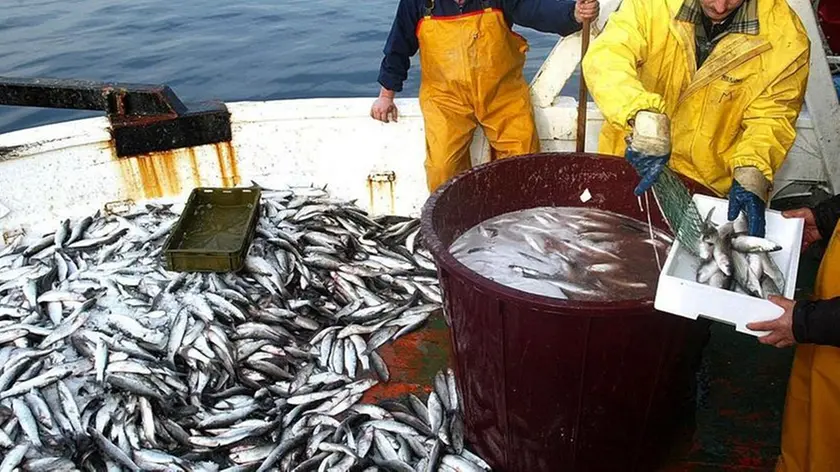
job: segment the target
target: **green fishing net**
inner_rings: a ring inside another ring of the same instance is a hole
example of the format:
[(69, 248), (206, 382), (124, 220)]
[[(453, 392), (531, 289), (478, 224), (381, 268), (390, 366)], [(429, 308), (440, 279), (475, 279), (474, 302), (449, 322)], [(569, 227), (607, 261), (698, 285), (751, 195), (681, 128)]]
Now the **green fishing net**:
[(671, 169), (666, 167), (652, 187), (654, 196), (658, 206), (676, 238), (692, 255), (698, 256), (698, 244), (702, 236), (703, 220), (688, 190), (681, 180)]

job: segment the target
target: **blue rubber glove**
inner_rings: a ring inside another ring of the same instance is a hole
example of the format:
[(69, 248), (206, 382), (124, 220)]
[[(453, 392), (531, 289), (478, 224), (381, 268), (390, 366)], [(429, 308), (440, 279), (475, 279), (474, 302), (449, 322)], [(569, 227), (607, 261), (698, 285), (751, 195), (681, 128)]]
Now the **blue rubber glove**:
[(728, 220), (732, 221), (736, 219), (743, 210), (747, 218), (749, 235), (763, 238), (765, 235), (765, 214), (766, 206), (764, 201), (754, 193), (746, 189), (737, 181), (733, 180), (733, 183), (729, 193)]
[(641, 178), (634, 191), (635, 196), (640, 196), (653, 185), (667, 164), (671, 154), (663, 156), (650, 156), (635, 150), (628, 146), (625, 153), (625, 158), (634, 168)]

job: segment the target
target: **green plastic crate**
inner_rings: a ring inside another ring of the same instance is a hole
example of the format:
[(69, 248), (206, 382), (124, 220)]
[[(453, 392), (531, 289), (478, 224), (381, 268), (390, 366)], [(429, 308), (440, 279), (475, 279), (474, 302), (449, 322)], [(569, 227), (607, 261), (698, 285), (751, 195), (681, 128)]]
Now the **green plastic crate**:
[(166, 241), (163, 249), (167, 270), (178, 272), (236, 272), (242, 268), (251, 243), (253, 239), (259, 214), (261, 192), (259, 188), (196, 188), (191, 192), (182, 214)]

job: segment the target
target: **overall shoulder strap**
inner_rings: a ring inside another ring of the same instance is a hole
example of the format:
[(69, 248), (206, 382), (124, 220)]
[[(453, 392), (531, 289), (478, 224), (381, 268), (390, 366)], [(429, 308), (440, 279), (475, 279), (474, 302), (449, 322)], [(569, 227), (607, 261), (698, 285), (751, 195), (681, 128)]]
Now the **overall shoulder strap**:
[(434, 0), (425, 0), (424, 12), (423, 16), (428, 18), (432, 16), (432, 12), (434, 8), (435, 2)]

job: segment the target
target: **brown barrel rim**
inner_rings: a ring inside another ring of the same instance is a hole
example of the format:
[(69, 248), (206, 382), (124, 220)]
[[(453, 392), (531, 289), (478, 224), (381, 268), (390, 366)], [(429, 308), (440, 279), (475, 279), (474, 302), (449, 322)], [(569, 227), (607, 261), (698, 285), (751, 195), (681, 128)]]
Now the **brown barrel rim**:
[[(654, 298), (635, 299), (612, 301), (583, 301), (553, 298), (547, 296), (528, 293), (493, 281), (473, 271), (456, 259), (449, 251), (438, 236), (433, 220), (433, 211), (439, 199), (462, 180), (482, 172), (493, 165), (504, 165), (509, 161), (531, 159), (538, 156), (555, 156), (559, 158), (620, 159), (614, 156), (592, 153), (562, 152), (542, 152), (511, 157), (481, 164), (450, 179), (429, 196), (421, 211), (421, 233), (424, 245), (431, 253), (436, 260), (438, 271), (452, 272), (460, 278), (471, 281), (501, 299), (511, 299), (517, 302), (530, 305), (543, 311), (562, 313), (573, 311), (588, 312), (585, 314), (611, 316), (634, 314), (643, 315), (654, 312)], [(666, 232), (673, 237), (673, 233), (667, 228)]]

